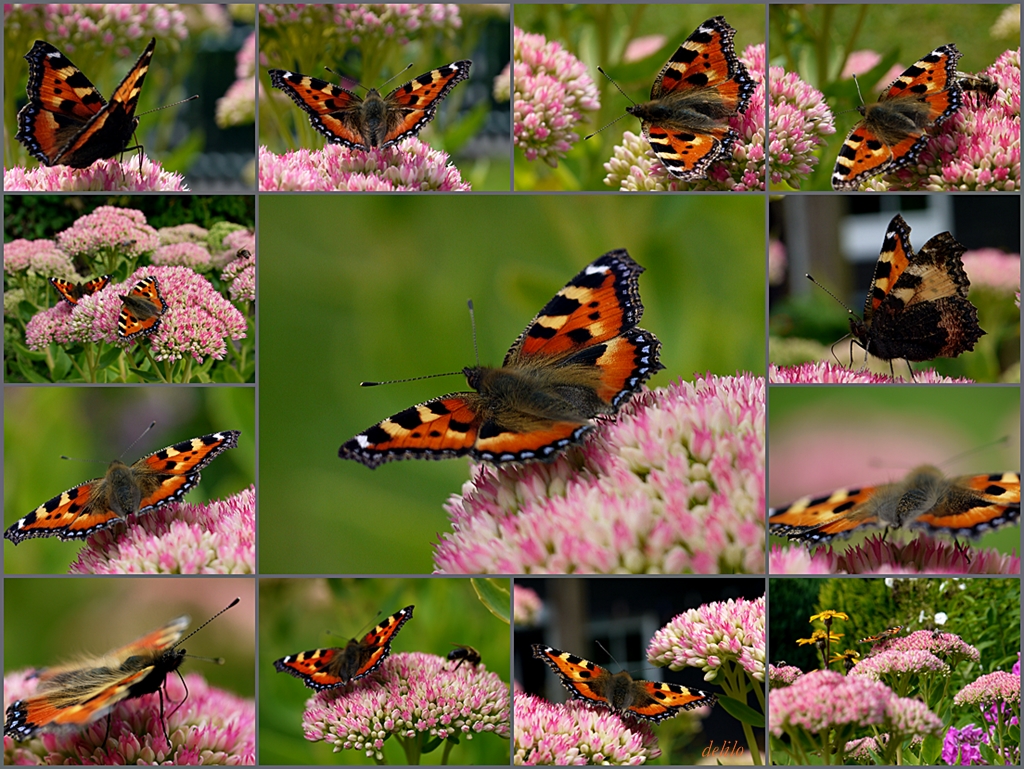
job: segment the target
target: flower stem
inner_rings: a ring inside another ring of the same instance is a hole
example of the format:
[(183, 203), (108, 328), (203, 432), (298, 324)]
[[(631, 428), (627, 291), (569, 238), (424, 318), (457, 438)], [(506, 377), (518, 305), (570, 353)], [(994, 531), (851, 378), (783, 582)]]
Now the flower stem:
[(445, 744), (440, 763), (442, 765), (447, 765), (450, 752), (452, 748), (454, 743), (451, 739), (446, 739)]

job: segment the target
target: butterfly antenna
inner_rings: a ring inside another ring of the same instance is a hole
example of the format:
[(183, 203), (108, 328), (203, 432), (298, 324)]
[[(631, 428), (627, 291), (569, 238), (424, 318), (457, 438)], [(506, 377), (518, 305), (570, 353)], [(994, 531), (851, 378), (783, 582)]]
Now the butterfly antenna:
[(379, 86), (382, 88), (403, 73), (408, 70), (413, 66), (413, 63), (409, 63), (404, 69), (398, 72)]
[[(598, 71), (602, 73), (630, 103), (634, 105), (637, 103), (602, 69), (599, 65)], [(596, 131), (584, 137), (584, 140), (589, 139), (624, 118), (628, 116), (629, 113), (625, 113), (600, 128)]]
[(434, 378), (458, 375), (462, 375), (462, 371), (457, 372), (451, 372), (421, 376), (409, 378), (392, 380), (376, 381), (366, 381), (360, 382), (360, 386), (364, 387), (368, 387), (391, 384), (408, 382)]
[(856, 74), (853, 74), (852, 77), (855, 83), (860, 103), (863, 105), (865, 104), (859, 84), (859, 80)]
[(140, 117), (144, 115), (183, 104), (187, 102), (195, 100), (199, 98), (199, 94), (196, 94), (180, 101), (152, 109), (145, 112), (137, 113), (135, 117)]
[(367, 92), (369, 89), (360, 83), (354, 78), (346, 76), (330, 68), (325, 66), (324, 69), (339, 78), (339, 80), (350, 80), (354, 85), (354, 87), (362, 89)]
[[(119, 458), (124, 456), (136, 443), (152, 429), (155, 427), (156, 422), (154, 421), (144, 430), (142, 434), (131, 443), (122, 453)], [(88, 459), (82, 459), (70, 457), (62, 454), (59, 459), (74, 461), (93, 462), (99, 462), (103, 464), (104, 460)]]
[(831, 297), (838, 303), (845, 308), (850, 315), (854, 314), (853, 310), (850, 308), (832, 292), (821, 284), (809, 274), (805, 272), (805, 277)]
[(477, 336), (475, 324), (475, 317), (473, 301), (471, 299), (467, 302), (470, 315), (472, 333), (475, 358), (477, 366), (480, 367), (480, 361), (478, 349)]
[[(204, 628), (218, 617), (239, 603), (241, 599), (236, 597), (229, 605), (215, 614), (190, 633), (175, 643), (172, 648), (180, 645)], [(222, 661), (216, 664), (223, 664), (223, 661)]]

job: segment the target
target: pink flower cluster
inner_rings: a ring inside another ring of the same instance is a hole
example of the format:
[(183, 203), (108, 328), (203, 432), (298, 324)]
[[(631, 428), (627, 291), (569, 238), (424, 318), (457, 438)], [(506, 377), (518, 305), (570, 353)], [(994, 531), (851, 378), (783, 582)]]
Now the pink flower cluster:
[[(254, 233), (243, 227), (226, 222), (221, 222), (214, 225), (213, 235), (210, 239), (214, 266), (222, 269), (238, 258), (238, 251), (243, 250), (256, 254), (256, 241)], [(221, 249), (218, 253), (216, 245), (218, 230), (229, 227), (233, 228), (219, 239)]]
[(310, 698), (302, 720), (306, 740), (330, 742), (336, 750), (358, 750), (380, 762), (384, 759), (383, 742), (390, 737), (400, 742), (428, 739), (472, 739), (476, 734), (490, 732), (508, 738), (510, 728), (509, 687), (497, 674), (487, 671), (484, 664), (449, 669), (446, 659), (435, 655), (415, 652), (393, 654), (385, 660), (374, 676), (361, 681), (359, 686), (323, 691)]
[(196, 271), (205, 271), (211, 268), (211, 256), (205, 246), (190, 242), (182, 242), (169, 245), (163, 245), (158, 247), (151, 257), (151, 263), (155, 265), (175, 265), (187, 267)]
[(224, 95), (218, 99), (216, 107), (216, 122), (219, 128), (251, 124), (255, 121), (255, 106), (258, 83), (256, 75), (256, 33), (254, 30), (240, 48), (236, 56), (236, 80)]
[(1002, 671), (997, 671), (981, 676), (964, 687), (954, 695), (954, 704), (959, 706), (968, 705), (983, 707), (1005, 703), (1015, 706), (1015, 710), (1019, 713), (1020, 705), (1020, 676)]
[(155, 250), (160, 242), (158, 232), (147, 223), (145, 215), (140, 210), (110, 206), (100, 206), (91, 213), (79, 218), (69, 227), (56, 235), (57, 242), (64, 251), (74, 256), (94, 257), (110, 250), (115, 250), (130, 259)]
[(514, 700), (515, 724), (512, 751), (512, 762), (517, 765), (584, 765), (588, 764), (637, 765), (652, 760), (661, 754), (656, 737), (649, 726), (625, 722), (620, 716), (605, 709), (592, 708), (581, 702), (571, 701), (563, 705), (555, 705), (532, 695), (516, 693)]
[(194, 223), (184, 223), (184, 224), (161, 228), (157, 231), (160, 245), (169, 245), (187, 242), (204, 244), (209, 233), (208, 230)]
[[(212, 687), (197, 673), (185, 675), (188, 695), (176, 675), (166, 677), (166, 697), (171, 701), (162, 709), (157, 693), (123, 701), (112, 711), (109, 738), (106, 744), (107, 719), (103, 718), (82, 729), (50, 732), (23, 742), (4, 737), (4, 763), (26, 765), (123, 765), (146, 764), (189, 765), (255, 765), (255, 702)], [(4, 707), (15, 700), (33, 694), (38, 678), (29, 677), (30, 671), (4, 676)], [(162, 724), (166, 725), (171, 744), (168, 749)]]
[(753, 601), (742, 598), (705, 604), (678, 615), (656, 633), (648, 645), (647, 654), (649, 660), (659, 666), (668, 666), (673, 670), (680, 670), (686, 667), (696, 667), (704, 670), (706, 682), (714, 680), (720, 669), (728, 669), (731, 663), (740, 667), (753, 679), (763, 683), (765, 674), (765, 600), (763, 596)]
[(925, 650), (915, 649), (906, 651), (886, 650), (869, 656), (861, 661), (850, 671), (850, 675), (858, 675), (878, 681), (891, 682), (905, 677), (932, 674), (947, 675), (950, 668), (936, 656)]
[(604, 180), (605, 184), (623, 191), (721, 190), (740, 191), (765, 190), (765, 91), (764, 86), (765, 44), (750, 45), (740, 57), (757, 85), (745, 112), (731, 119), (730, 124), (738, 135), (730, 158), (712, 165), (705, 180), (686, 182), (677, 179), (670, 174), (657, 158), (646, 139), (629, 131), (624, 132), (622, 143), (614, 148), (612, 158), (604, 166), (608, 173)]
[(993, 78), (999, 86), (999, 91), (991, 98), (969, 94), (961, 108), (934, 132), (916, 165), (869, 181), (863, 188), (878, 190), (901, 190), (960, 191), (969, 190), (1020, 191), (1020, 48), (1006, 51), (983, 73)]
[(811, 175), (820, 159), (817, 149), (826, 145), (826, 137), (835, 133), (834, 117), (820, 91), (801, 80), (796, 72), (787, 72), (781, 67), (771, 67), (769, 71), (769, 87), (771, 103), (768, 129), (770, 181), (773, 187), (785, 185), (792, 189), (799, 189), (802, 179)]
[(972, 290), (988, 290), (1003, 296), (1008, 296), (1020, 291), (1020, 254), (1010, 254), (994, 248), (967, 251), (962, 257), (963, 265), (970, 281)]
[(49, 167), (41, 166), (28, 170), (20, 166), (4, 170), (4, 191), (61, 192), (112, 191), (137, 192), (190, 192), (181, 174), (164, 171), (161, 165), (144, 156), (140, 162), (136, 153), (122, 161), (118, 158), (102, 159), (83, 169), (61, 165)]
[(4, 6), (5, 35), (9, 38), (19, 34), (46, 30), (46, 40), (71, 56), (84, 45), (113, 50), (120, 57), (138, 56), (141, 52), (139, 42), (153, 38), (173, 37), (183, 41), (188, 35), (185, 13), (173, 4), (16, 4)]
[(282, 25), (313, 26), (330, 30), (338, 45), (384, 42), (406, 45), (412, 40), (439, 32), (448, 35), (461, 28), (462, 23), (458, 4), (349, 4), (327, 5), (292, 5), (260, 4), (260, 27), (271, 29)]
[(459, 171), (446, 153), (434, 149), (414, 136), (386, 149), (354, 150), (331, 143), (320, 150), (301, 149), (278, 156), (261, 145), (259, 153), (260, 191), (286, 191), (293, 190), (316, 191), (466, 191), (471, 189), (470, 183), (463, 181)]
[(548, 42), (543, 35), (526, 33), (517, 26), (514, 30), (513, 139), (515, 146), (521, 148), (527, 161), (540, 159), (552, 167), (557, 167), (558, 159), (566, 154), (579, 139), (574, 127), (584, 118), (584, 112), (596, 112), (600, 107), (598, 91), (585, 66), (558, 42)]
[(783, 688), (789, 686), (804, 673), (798, 668), (794, 666), (781, 664), (777, 666), (773, 664), (768, 664), (768, 680), (770, 689)]
[(17, 239), (3, 245), (3, 253), (4, 271), (9, 274), (25, 271), (47, 277), (55, 277), (78, 280), (76, 271), (70, 257), (58, 247), (53, 240), (43, 239), (35, 240)]
[(183, 503), (170, 505), (131, 519), (126, 531), (103, 530), (89, 537), (68, 571), (73, 574), (255, 574), (255, 486), (250, 487), (226, 499), (199, 505)]
[(532, 589), (518, 585), (513, 586), (513, 623), (518, 627), (529, 627), (537, 625), (544, 605), (538, 594)]
[(641, 392), (577, 451), (549, 463), (473, 467), (472, 478), (446, 505), (454, 528), (436, 545), (435, 566), (440, 573), (677, 573), (764, 572), (764, 466), (765, 380), (747, 374), (734, 377), (704, 376), (693, 382), (677, 382), (659, 390)]
[[(875, 374), (865, 369), (852, 369), (828, 361), (807, 363), (796, 366), (779, 366), (772, 363), (769, 368), (769, 383), (774, 384), (868, 384), (893, 383), (896, 379), (887, 374)], [(943, 377), (933, 369), (915, 370), (913, 375), (915, 383), (973, 383), (971, 379)]]
[(240, 252), (249, 254), (239, 257), (226, 266), (221, 275), (221, 279), (229, 284), (229, 295), (233, 301), (243, 301), (256, 302), (256, 258), (254, 254), (246, 252)]

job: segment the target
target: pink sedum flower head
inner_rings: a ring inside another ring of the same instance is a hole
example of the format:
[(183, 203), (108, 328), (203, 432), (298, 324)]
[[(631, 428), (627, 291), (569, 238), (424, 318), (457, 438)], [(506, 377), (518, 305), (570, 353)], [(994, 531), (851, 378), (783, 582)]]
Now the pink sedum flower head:
[(171, 4), (52, 4), (9, 4), (4, 6), (5, 34), (10, 35), (28, 30), (44, 29), (49, 42), (71, 56), (80, 46), (99, 46), (112, 50), (120, 57), (134, 59), (140, 53), (139, 42), (153, 37), (183, 40), (189, 35), (186, 13), (178, 6)]
[(678, 615), (656, 633), (648, 645), (647, 654), (649, 661), (658, 666), (667, 666), (674, 671), (687, 667), (696, 667), (704, 670), (706, 682), (715, 680), (720, 669), (732, 663), (742, 668), (751, 678), (763, 683), (765, 675), (765, 601), (763, 596), (753, 601), (742, 598), (705, 604)]
[(970, 281), (972, 290), (990, 291), (1001, 296), (1008, 296), (1020, 291), (1020, 254), (1009, 254), (994, 248), (967, 251), (962, 257), (963, 265)]
[(812, 174), (820, 160), (818, 148), (825, 146), (828, 137), (835, 133), (834, 117), (820, 91), (801, 80), (796, 72), (787, 72), (781, 67), (771, 67), (769, 71), (771, 108), (769, 112), (768, 145), (770, 182), (773, 188), (799, 189), (801, 182)]
[[(933, 632), (921, 630), (905, 636), (897, 636), (885, 639), (872, 647), (872, 654), (880, 655), (888, 652), (911, 653), (924, 652), (937, 658), (950, 667), (954, 667), (963, 661), (980, 662), (980, 653), (977, 648), (963, 641), (959, 636), (949, 633), (939, 633), (937, 637)], [(927, 665), (935, 665), (930, 660)]]
[[(26, 765), (121, 765), (144, 764), (193, 765), (255, 765), (255, 702), (212, 687), (196, 672), (185, 674), (188, 696), (176, 674), (167, 675), (164, 712), (161, 717), (159, 696), (155, 693), (119, 702), (113, 710), (108, 741), (104, 743), (108, 720), (104, 717), (85, 728), (42, 733), (24, 742), (16, 742), (10, 737), (4, 737), (4, 763)], [(34, 694), (36, 680), (27, 672), (4, 676), (4, 708), (17, 699)], [(169, 749), (161, 723), (165, 723), (171, 744)]]
[(128, 530), (104, 530), (90, 536), (69, 569), (70, 574), (255, 574), (255, 486), (250, 487), (231, 497), (199, 505), (184, 503), (172, 504), (130, 519)]
[(894, 173), (872, 178), (860, 187), (867, 190), (992, 191), (1020, 191), (1020, 48), (1004, 52), (994, 63), (982, 73), (994, 79), (1000, 88), (994, 97), (986, 97), (975, 92), (966, 92), (963, 105), (956, 113), (935, 130), (917, 163)]
[(254, 123), (257, 85), (256, 70), (256, 33), (254, 30), (243, 43), (236, 55), (236, 80), (229, 88), (225, 95), (218, 99), (216, 107), (216, 120), (218, 127), (223, 128)]
[(221, 274), (221, 278), (224, 282), (229, 283), (229, 295), (233, 301), (245, 301), (256, 302), (256, 257), (250, 251), (247, 256), (240, 256), (226, 266)]
[(805, 547), (795, 546), (784, 547), (773, 544), (770, 548), (768, 570), (771, 575), (790, 574), (816, 574), (820, 575), (833, 573), (835, 559), (824, 553), (821, 549), (813, 550)]
[(145, 215), (140, 210), (110, 206), (100, 206), (91, 213), (79, 218), (69, 227), (56, 235), (57, 244), (71, 256), (94, 257), (109, 250), (116, 250), (132, 260), (159, 247), (159, 233), (147, 223)]
[(60, 165), (51, 167), (41, 166), (31, 169), (17, 166), (4, 170), (4, 191), (56, 192), (118, 191), (129, 192), (190, 192), (181, 174), (165, 171), (160, 164), (144, 156), (140, 162), (137, 154), (122, 161), (117, 158), (102, 159), (83, 169)]
[(619, 715), (603, 708), (593, 708), (579, 701), (570, 701), (563, 705), (553, 704), (532, 695), (517, 693), (515, 697), (515, 731), (513, 739), (513, 764), (518, 765), (638, 765), (657, 758), (661, 753), (657, 743), (657, 739), (649, 725), (626, 721)]
[(188, 242), (201, 244), (206, 242), (206, 239), (209, 234), (209, 230), (193, 223), (184, 223), (184, 224), (166, 227), (161, 228), (157, 230), (160, 244), (162, 246)]
[(598, 91), (584, 64), (556, 41), (550, 42), (542, 35), (527, 33), (517, 27), (514, 31), (513, 138), (515, 146), (520, 148), (528, 161), (541, 160), (551, 167), (557, 167), (558, 161), (581, 139), (575, 130), (587, 112), (596, 112), (600, 107)]
[(548, 463), (473, 467), (471, 480), (446, 504), (454, 531), (442, 535), (435, 552), (435, 569), (441, 573), (762, 573), (764, 568), (764, 448), (765, 398), (764, 379), (746, 374), (733, 377), (706, 376), (638, 394), (611, 420), (606, 421), (582, 447)]
[[(330, 30), (329, 37), (342, 47), (370, 43), (407, 45), (409, 41), (424, 38), (432, 41), (437, 33), (449, 36), (462, 27), (459, 6), (452, 4), (349, 4), (327, 5), (290, 5), (262, 4), (260, 8), (260, 26), (269, 28), (294, 26), (293, 34), (301, 34), (301, 30), (310, 26), (323, 27)], [(288, 29), (283, 29), (275, 34), (287, 33)]]
[(170, 245), (164, 245), (157, 248), (151, 258), (151, 263), (155, 265), (177, 265), (187, 267), (197, 271), (205, 271), (211, 268), (211, 257), (209, 252), (204, 246), (194, 243), (184, 242)]
[(448, 669), (447, 660), (440, 656), (415, 652), (393, 654), (384, 661), (376, 674), (348, 686), (321, 692), (308, 699), (303, 719), (303, 732), (308, 741), (324, 741), (333, 745), (335, 751), (357, 750), (379, 762), (384, 761), (383, 744), (390, 737), (401, 743), (421, 744), (432, 739), (473, 739), (476, 734), (491, 732), (505, 738), (509, 737), (509, 686), (496, 674), (486, 670), (486, 664)]
[[(796, 366), (778, 366), (772, 363), (769, 368), (769, 382), (773, 384), (875, 384), (904, 382), (907, 380), (895, 379), (890, 374), (876, 374), (864, 369), (853, 369), (830, 362), (807, 363)], [(971, 379), (946, 377), (939, 374), (933, 369), (914, 369), (914, 383), (923, 384), (974, 383)], [(894, 365), (902, 365), (898, 360)]]
[(784, 733), (801, 731), (813, 734), (827, 734), (829, 730), (852, 726), (861, 727), (880, 725), (884, 722), (887, 704), (894, 695), (884, 684), (860, 678), (851, 678), (831, 670), (817, 670), (798, 677), (790, 686), (773, 691), (769, 699), (769, 728), (773, 735), (780, 738)]
[(502, 103), (510, 101), (511, 96), (511, 62), (505, 66), (505, 67), (494, 80), (492, 94), (495, 100)]
[(518, 585), (513, 585), (513, 624), (518, 627), (530, 627), (535, 626), (539, 623), (540, 615), (544, 606), (538, 594), (532, 589)]
[(967, 685), (954, 695), (954, 704), (958, 706), (971, 706), (986, 707), (1003, 703), (1011, 705), (1018, 714), (1020, 709), (1020, 676), (1002, 671), (998, 671), (983, 675)]
[(330, 143), (320, 150), (301, 149), (278, 156), (261, 145), (259, 155), (260, 191), (383, 191), (468, 191), (472, 186), (462, 180), (460, 173), (445, 152), (435, 150), (414, 136), (394, 146), (383, 149), (356, 150)]
[(746, 110), (730, 120), (730, 125), (739, 136), (733, 145), (731, 158), (712, 164), (705, 180), (683, 181), (672, 176), (661, 163), (645, 138), (630, 131), (624, 132), (622, 143), (614, 148), (612, 158), (604, 166), (608, 174), (604, 180), (606, 185), (626, 191), (730, 190), (735, 191), (765, 190), (765, 91), (764, 86), (765, 44), (750, 45), (740, 57), (756, 85)]
[(51, 240), (42, 239), (38, 240), (17, 239), (3, 245), (4, 270), (8, 275), (23, 271), (47, 277), (57, 277), (78, 281), (78, 276), (70, 257)]
[(768, 664), (768, 680), (770, 689), (783, 688), (789, 686), (800, 677), (804, 674), (799, 668), (789, 665), (777, 665)]
[(892, 685), (897, 681), (922, 675), (933, 674), (947, 675), (950, 671), (948, 666), (937, 657), (929, 652), (921, 650), (898, 651), (894, 650), (887, 650), (869, 656), (862, 660), (850, 671), (849, 675), (857, 675), (878, 681), (886, 682)]

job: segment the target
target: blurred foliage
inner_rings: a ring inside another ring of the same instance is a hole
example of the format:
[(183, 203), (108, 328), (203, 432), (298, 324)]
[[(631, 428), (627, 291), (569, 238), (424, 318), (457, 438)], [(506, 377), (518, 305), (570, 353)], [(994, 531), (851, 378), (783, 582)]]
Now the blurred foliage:
[(22, 578), (5, 580), (4, 673), (73, 661), (81, 654), (101, 655), (123, 646), (186, 613), (191, 616), (190, 633), (238, 597), (240, 603), (208, 625), (185, 644), (189, 655), (225, 659), (223, 666), (187, 657), (181, 669), (182, 674), (199, 673), (213, 685), (250, 699), (255, 696), (255, 579), (219, 576), (215, 578), (163, 576), (157, 579), (130, 577), (95, 577), (80, 579)]
[[(54, 496), (105, 472), (104, 464), (116, 456), (129, 464), (169, 445), (220, 430), (241, 429), (238, 447), (224, 452), (203, 470), (201, 483), (186, 496), (185, 502), (200, 503), (233, 495), (255, 482), (255, 390), (251, 387), (138, 388), (6, 387), (4, 393), (4, 526), (8, 526)], [(75, 541), (63, 542), (51, 537), (28, 540), (16, 546), (5, 540), (5, 573), (65, 573), (81, 544)], [(151, 421), (157, 421), (156, 427), (139, 439)], [(59, 460), (61, 454), (91, 463)]]
[[(655, 77), (678, 47), (705, 20), (721, 14), (737, 32), (734, 44), (738, 56), (750, 45), (762, 44), (766, 40), (764, 5), (678, 4), (616, 4), (602, 5), (516, 4), (515, 25), (525, 32), (543, 34), (549, 41), (557, 41), (585, 64), (598, 90), (601, 109), (574, 130), (581, 138), (554, 169), (540, 161), (527, 161), (520, 150), (515, 153), (515, 182), (517, 190), (609, 190), (603, 181), (607, 173), (603, 166), (610, 159), (625, 130), (640, 134), (639, 122), (624, 112), (631, 97), (636, 103), (648, 100)], [(624, 55), (628, 45), (639, 37), (662, 35), (665, 43), (656, 52), (636, 61), (624, 61)], [(623, 122), (584, 141), (584, 136), (603, 128), (620, 117)], [(627, 96), (596, 70), (599, 66), (610, 75)]]
[[(432, 570), (430, 543), (448, 526), (442, 504), (467, 478), (467, 461), (391, 463), (374, 470), (337, 458), (338, 446), (364, 428), (415, 403), (468, 387), (462, 377), (361, 389), (358, 382), (457, 371), (475, 362), (466, 299), (474, 299), (481, 362), (498, 366), (510, 344), (545, 303), (582, 268), (610, 249), (625, 248), (647, 271), (639, 278), (645, 313), (640, 325), (660, 337), (665, 370), (653, 378), (652, 388), (708, 371), (726, 376), (742, 371), (764, 374), (764, 203), (750, 196), (459, 196), (433, 197), (267, 196), (261, 201), (261, 285), (274, 287), (261, 293), (261, 444), (260, 535), (263, 572), (424, 573)], [(333, 222), (333, 228), (295, 227), (298, 220)], [(309, 526), (334, 535), (308, 537)], [(308, 525), (294, 526), (298, 509)], [(336, 237), (336, 226), (347, 228), (344, 240)]]
[[(21, 289), (24, 298), (4, 314), (5, 348), (5, 382), (202, 382), (239, 383), (255, 381), (255, 305), (242, 299), (233, 303), (247, 319), (246, 337), (237, 341), (226, 339), (227, 353), (223, 361), (208, 355), (201, 364), (187, 355), (179, 361), (156, 361), (149, 356), (145, 339), (127, 348), (102, 343), (59, 345), (51, 341), (46, 350), (32, 351), (25, 344), (25, 328), (34, 315), (62, 300), (49, 283), (49, 276), (28, 270), (4, 273), (4, 290)], [(147, 196), (7, 196), (4, 200), (4, 243), (17, 239), (52, 239), (80, 218), (101, 206), (125, 207), (143, 211), (150, 226), (159, 228), (189, 223), (208, 229), (221, 222), (255, 231), (255, 196), (197, 196), (175, 195)], [(95, 263), (89, 265), (81, 254), (74, 259), (78, 272), (86, 279), (110, 273), (113, 282), (123, 281), (144, 263), (145, 255), (136, 256), (117, 246), (94, 255)], [(228, 299), (228, 284), (220, 278), (220, 271), (210, 268), (203, 274), (213, 287)], [(221, 245), (219, 241), (206, 245), (214, 255)]]
[(882, 79), (897, 62), (903, 70), (940, 45), (954, 43), (963, 55), (956, 69), (965, 72), (979, 72), (993, 63), (1009, 46), (1005, 40), (995, 40), (989, 32), (1006, 5), (935, 4), (915, 5), (885, 4), (804, 4), (800, 5), (770, 5), (769, 10), (771, 65), (798, 72), (801, 79), (822, 91), (836, 118), (836, 132), (821, 151), (822, 160), (811, 177), (801, 183), (801, 190), (831, 190), (831, 176), (838, 153), (849, 132), (860, 118), (854, 111), (862, 103), (852, 78), (839, 79), (851, 53), (867, 49), (882, 55), (880, 61), (869, 70), (857, 73), (865, 102), (873, 102), (894, 77)]
[[(496, 618), (476, 596), (470, 579), (273, 579), (260, 579), (259, 646), (260, 715), (260, 764), (374, 764), (373, 759), (354, 749), (332, 754), (332, 745), (307, 741), (302, 733), (302, 717), (307, 702), (314, 692), (300, 680), (274, 670), (274, 659), (319, 647), (344, 646), (350, 637), (362, 638), (374, 623), (408, 605), (415, 605), (413, 616), (393, 639), (392, 653), (419, 651), (444, 657), (458, 644), (474, 646), (480, 653), (485, 668), (510, 682), (510, 634), (508, 622)], [(449, 761), (454, 764), (503, 765), (509, 762), (509, 742), (493, 734), (481, 733), (453, 748)], [(405, 763), (405, 755), (392, 740), (384, 743), (385, 763)], [(424, 756), (425, 763), (440, 759), (438, 752)]]
[(404, 44), (394, 35), (381, 44), (380, 39), (367, 37), (360, 45), (342, 45), (336, 41), (333, 30), (296, 22), (261, 26), (259, 76), (264, 96), (261, 100), (259, 142), (277, 154), (301, 148), (317, 149), (326, 145), (326, 138), (311, 126), (308, 115), (279, 90), (272, 87), (267, 69), (282, 68), (339, 84), (339, 75), (345, 76), (341, 86), (357, 93), (360, 87), (377, 89), (384, 96), (417, 76), (454, 61), (469, 58), (473, 63), (469, 81), (460, 84), (442, 101), (436, 117), (418, 135), (433, 148), (449, 154), (464, 180), (470, 182), (475, 190), (509, 191), (511, 183), (509, 155), (510, 135), (510, 104), (497, 102), (493, 94), (494, 81), (508, 63), (511, 44), (507, 5), (459, 5), (462, 25), (453, 38), (438, 30), (422, 31)]

